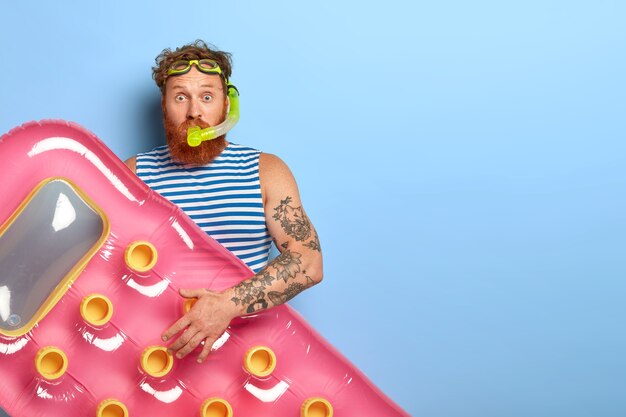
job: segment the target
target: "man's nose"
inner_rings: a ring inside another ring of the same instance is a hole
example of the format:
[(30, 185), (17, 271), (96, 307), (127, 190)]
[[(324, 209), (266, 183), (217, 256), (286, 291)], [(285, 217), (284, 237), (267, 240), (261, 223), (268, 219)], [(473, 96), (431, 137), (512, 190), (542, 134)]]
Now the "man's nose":
[(189, 105), (187, 111), (187, 119), (191, 120), (196, 119), (201, 117), (201, 114), (199, 106), (196, 100), (191, 99), (193, 100), (190, 100)]

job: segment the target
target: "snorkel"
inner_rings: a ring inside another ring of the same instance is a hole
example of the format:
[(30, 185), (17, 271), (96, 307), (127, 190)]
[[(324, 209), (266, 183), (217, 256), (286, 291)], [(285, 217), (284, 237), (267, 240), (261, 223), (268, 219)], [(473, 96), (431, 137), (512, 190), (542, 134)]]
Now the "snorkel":
[(229, 101), (229, 109), (228, 114), (224, 121), (216, 126), (212, 126), (202, 129), (197, 126), (190, 127), (187, 132), (187, 142), (190, 147), (198, 147), (202, 142), (212, 140), (225, 134), (239, 121), (239, 94), (237, 88), (228, 81), (227, 86)]

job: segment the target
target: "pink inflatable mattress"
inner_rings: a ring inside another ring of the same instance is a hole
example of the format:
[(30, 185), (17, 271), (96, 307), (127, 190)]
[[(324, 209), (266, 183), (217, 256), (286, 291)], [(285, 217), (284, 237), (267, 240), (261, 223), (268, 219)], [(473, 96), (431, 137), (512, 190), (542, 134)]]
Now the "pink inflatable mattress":
[(148, 188), (124, 164), (91, 133), (74, 124), (61, 121), (46, 121), (20, 126), (0, 138), (0, 406), (14, 417), (65, 416), (125, 417), (129, 416), (208, 417), (363, 417), (408, 416), (316, 332), (287, 304), (233, 320), (226, 333), (216, 342), (206, 362), (198, 365), (193, 354), (182, 360), (171, 357), (159, 336), (189, 308), (177, 289), (205, 287), (218, 292), (253, 275), (246, 265), (199, 229), (181, 210)]

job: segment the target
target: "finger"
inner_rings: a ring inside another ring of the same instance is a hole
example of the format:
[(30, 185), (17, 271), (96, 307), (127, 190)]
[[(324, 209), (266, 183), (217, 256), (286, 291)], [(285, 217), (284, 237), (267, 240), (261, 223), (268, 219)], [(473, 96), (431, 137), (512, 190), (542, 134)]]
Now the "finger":
[(198, 333), (197, 330), (193, 330), (192, 327), (188, 327), (168, 348), (168, 349), (174, 353), (178, 352), (182, 348)]
[(183, 358), (193, 351), (200, 343), (205, 337), (202, 333), (198, 332), (176, 353), (176, 357), (179, 359)]
[(191, 322), (187, 316), (185, 315), (178, 320), (169, 328), (162, 334), (162, 340), (165, 341), (169, 340), (173, 336), (189, 326)]
[(184, 297), (187, 298), (198, 298), (206, 293), (207, 292), (203, 289), (185, 289), (181, 288), (180, 290), (179, 288), (179, 294)]
[(197, 359), (198, 363), (203, 363), (211, 352), (213, 344), (215, 343), (216, 339), (211, 337), (207, 337), (204, 341), (204, 345), (202, 350)]

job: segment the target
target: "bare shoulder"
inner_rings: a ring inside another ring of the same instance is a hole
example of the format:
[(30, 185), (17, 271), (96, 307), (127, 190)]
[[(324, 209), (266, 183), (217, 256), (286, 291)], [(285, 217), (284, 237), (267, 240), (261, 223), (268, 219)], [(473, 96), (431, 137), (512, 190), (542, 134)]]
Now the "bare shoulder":
[(286, 190), (295, 189), (297, 193), (297, 186), (293, 174), (287, 165), (282, 159), (275, 155), (266, 153), (261, 153), (259, 159), (259, 177), (262, 193), (265, 201), (267, 196), (281, 190)]
[(260, 171), (266, 171), (270, 173), (277, 172), (285, 171), (289, 171), (287, 164), (280, 158), (274, 154), (266, 153), (261, 153), (259, 157), (259, 167)]
[(134, 157), (129, 158), (125, 161), (124, 162), (129, 169), (134, 173), (136, 173), (136, 156), (132, 156)]
[(293, 179), (293, 176), (287, 164), (279, 157), (273, 154), (265, 153), (261, 153), (259, 157), (259, 173), (261, 182), (265, 181), (279, 181), (282, 179)]

